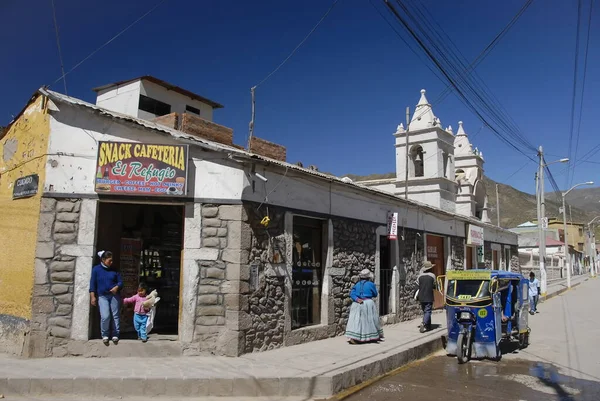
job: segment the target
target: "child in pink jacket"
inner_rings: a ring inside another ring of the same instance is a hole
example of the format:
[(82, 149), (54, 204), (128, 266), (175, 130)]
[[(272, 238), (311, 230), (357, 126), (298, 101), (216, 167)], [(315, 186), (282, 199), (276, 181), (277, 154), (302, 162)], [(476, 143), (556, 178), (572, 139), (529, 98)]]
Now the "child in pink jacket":
[(134, 304), (134, 327), (138, 335), (138, 339), (140, 339), (145, 343), (148, 339), (146, 330), (147, 326), (149, 308), (145, 308), (143, 304), (146, 300), (148, 289), (147, 285), (143, 282), (139, 284), (137, 294), (129, 298), (125, 298), (122, 304), (127, 305)]

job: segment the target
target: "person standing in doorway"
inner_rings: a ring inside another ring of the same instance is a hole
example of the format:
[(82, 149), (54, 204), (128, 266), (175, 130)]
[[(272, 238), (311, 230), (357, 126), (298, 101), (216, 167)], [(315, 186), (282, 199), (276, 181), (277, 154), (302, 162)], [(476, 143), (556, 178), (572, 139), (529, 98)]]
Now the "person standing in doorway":
[(539, 299), (540, 289), (540, 284), (538, 280), (535, 276), (535, 272), (530, 272), (529, 279), (529, 287), (528, 291), (530, 307), (530, 314), (534, 314), (537, 313), (537, 304)]
[(101, 260), (100, 264), (94, 267), (93, 266), (90, 284), (90, 298), (92, 306), (99, 306), (101, 318), (101, 334), (104, 344), (108, 346), (109, 342), (111, 317), (113, 323), (112, 340), (115, 345), (119, 343), (120, 329), (120, 292), (123, 287), (123, 282), (120, 274), (113, 267), (113, 254), (109, 251), (101, 251), (97, 253)]
[(418, 289), (417, 299), (421, 306), (423, 313), (423, 321), (420, 327), (420, 332), (422, 333), (431, 330), (431, 318), (434, 300), (434, 291), (436, 288), (436, 277), (431, 271), (435, 265), (428, 261), (425, 261), (417, 279)]

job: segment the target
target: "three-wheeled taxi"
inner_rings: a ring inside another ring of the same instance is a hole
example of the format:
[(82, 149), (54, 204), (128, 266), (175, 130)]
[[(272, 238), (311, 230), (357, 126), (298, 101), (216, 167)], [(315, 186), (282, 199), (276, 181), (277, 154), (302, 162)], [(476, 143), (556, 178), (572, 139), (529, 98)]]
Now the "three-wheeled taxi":
[(518, 341), (521, 349), (528, 345), (530, 330), (528, 326), (528, 280), (521, 274), (513, 272), (475, 269), (473, 270), (449, 271), (446, 276), (438, 276), (438, 288), (444, 288), (448, 335), (447, 350), (448, 355), (456, 355), (459, 363), (464, 363), (472, 358), (488, 358), (497, 360), (501, 358), (500, 345), (502, 341)]

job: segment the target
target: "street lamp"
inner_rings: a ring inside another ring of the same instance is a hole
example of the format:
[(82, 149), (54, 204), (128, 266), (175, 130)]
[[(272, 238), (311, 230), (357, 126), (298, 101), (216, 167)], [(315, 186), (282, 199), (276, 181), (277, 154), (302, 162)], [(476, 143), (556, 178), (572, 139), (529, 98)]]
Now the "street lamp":
[(596, 216), (588, 223), (588, 227), (589, 241), (590, 241), (588, 250), (590, 259), (590, 271), (591, 277), (595, 277), (597, 273), (597, 269), (596, 264), (597, 255), (595, 241), (595, 231), (592, 225), (596, 219), (600, 218), (600, 216)]
[(567, 226), (566, 219), (566, 215), (565, 198), (572, 190), (580, 186), (587, 185), (592, 185), (595, 183), (592, 181), (588, 181), (588, 182), (576, 184), (567, 191), (562, 194), (563, 223), (564, 227), (565, 252), (566, 256), (565, 258), (567, 269), (567, 287), (570, 288), (571, 286), (571, 267), (569, 251), (568, 238)]
[(542, 222), (545, 218), (545, 208), (544, 169), (548, 166), (557, 163), (565, 163), (569, 161), (569, 158), (563, 158), (544, 164), (543, 149), (540, 145), (538, 153), (540, 160), (538, 170), (536, 186), (537, 196), (537, 215), (538, 219), (539, 245), (539, 259), (540, 269), (541, 291), (540, 295), (545, 296), (547, 292), (547, 277), (545, 264), (546, 250), (546, 238), (545, 229)]

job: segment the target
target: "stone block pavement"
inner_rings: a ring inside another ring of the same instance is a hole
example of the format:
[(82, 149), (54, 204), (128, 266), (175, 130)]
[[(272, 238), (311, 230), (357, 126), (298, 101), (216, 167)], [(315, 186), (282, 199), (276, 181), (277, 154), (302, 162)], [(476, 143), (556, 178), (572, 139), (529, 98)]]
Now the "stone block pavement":
[[(87, 398), (127, 399), (133, 400), (135, 396), (171, 399), (191, 397), (206, 399), (224, 397), (241, 400), (243, 396), (257, 401), (271, 399), (304, 400), (329, 397), (353, 386), (382, 375), (415, 360), (423, 358), (443, 348), (443, 337), (446, 332), (444, 313), (434, 313), (433, 322), (439, 326), (430, 332), (422, 334), (418, 332), (418, 321), (410, 321), (384, 327), (386, 342), (354, 346), (347, 344), (343, 336), (260, 353), (247, 354), (236, 358), (219, 357), (103, 358), (98, 359), (78, 358), (15, 359), (7, 356), (0, 358), (0, 392), (9, 398), (20, 400), (66, 399), (70, 396), (80, 400)], [(548, 286), (548, 295), (564, 291), (566, 287), (561, 281)], [(579, 285), (588, 278), (580, 275), (572, 280), (573, 285)]]

